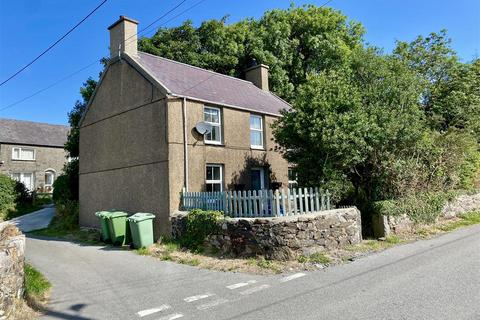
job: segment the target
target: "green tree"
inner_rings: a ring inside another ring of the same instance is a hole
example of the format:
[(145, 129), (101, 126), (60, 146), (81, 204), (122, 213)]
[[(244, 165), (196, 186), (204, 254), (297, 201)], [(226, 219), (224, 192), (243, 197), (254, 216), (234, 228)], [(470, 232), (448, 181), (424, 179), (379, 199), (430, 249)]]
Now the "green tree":
[(397, 46), (394, 52), (395, 56), (406, 62), (419, 76), (424, 82), (422, 105), (428, 122), (433, 129), (444, 132), (451, 128), (457, 128), (462, 129), (467, 128), (475, 133), (479, 142), (480, 138), (479, 122), (480, 118), (480, 61), (477, 59), (470, 63), (461, 63), (451, 45), (451, 40), (447, 35), (446, 30), (442, 30), (438, 33), (432, 33), (426, 37), (420, 36), (410, 43), (404, 42), (397, 42)]
[(312, 5), (301, 7), (292, 6), (286, 10), (274, 10), (266, 12), (260, 19), (246, 19), (230, 25), (226, 24), (227, 18), (205, 21), (196, 29), (190, 21), (184, 22), (181, 26), (172, 28), (160, 28), (152, 38), (143, 38), (139, 40), (139, 48), (143, 51), (218, 72), (234, 76), (242, 76), (244, 70), (253, 59), (270, 66), (270, 85), (273, 92), (288, 100), (294, 97), (296, 88), (306, 81), (307, 74), (334, 68), (340, 68), (347, 63), (353, 50), (362, 45), (363, 28), (359, 23), (349, 21), (338, 11), (328, 8), (321, 8)]
[(401, 158), (411, 154), (413, 147), (422, 136), (424, 128), (418, 103), (421, 87), (414, 73), (403, 63), (397, 59), (380, 55), (376, 49), (358, 49), (352, 54), (350, 65), (338, 70), (328, 70), (308, 76), (306, 83), (300, 86), (294, 104), (294, 111), (286, 114), (278, 121), (274, 132), (276, 140), (281, 146), (286, 158), (297, 165), (300, 183), (304, 185), (326, 185), (333, 189), (338, 201), (353, 192), (357, 198), (362, 197), (372, 200), (390, 197), (385, 192), (384, 184), (389, 177), (388, 163), (393, 159)]

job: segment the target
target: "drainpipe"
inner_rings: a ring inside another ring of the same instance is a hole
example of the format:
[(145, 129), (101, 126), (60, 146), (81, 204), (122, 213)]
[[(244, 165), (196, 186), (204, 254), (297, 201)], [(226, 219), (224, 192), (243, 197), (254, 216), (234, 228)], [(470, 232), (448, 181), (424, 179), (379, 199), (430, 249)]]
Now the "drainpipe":
[(188, 147), (187, 122), (186, 101), (187, 100), (184, 96), (182, 102), (183, 113), (183, 117), (184, 137), (184, 175), (185, 179), (184, 183), (185, 191), (188, 192), (188, 181), (189, 177), (188, 162)]

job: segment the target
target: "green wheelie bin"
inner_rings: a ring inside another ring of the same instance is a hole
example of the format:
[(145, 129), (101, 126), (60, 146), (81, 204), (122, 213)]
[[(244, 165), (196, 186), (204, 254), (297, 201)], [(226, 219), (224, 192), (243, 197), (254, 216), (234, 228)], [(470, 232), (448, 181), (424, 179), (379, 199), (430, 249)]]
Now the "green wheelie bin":
[(111, 241), (111, 238), (109, 228), (108, 214), (111, 212), (107, 211), (100, 211), (95, 213), (96, 216), (100, 219), (101, 229), (101, 237), (102, 241), (107, 242)]
[(137, 213), (127, 218), (129, 224), (134, 247), (137, 248), (147, 247), (153, 244), (153, 220), (155, 217), (155, 215), (148, 213)]
[(126, 218), (128, 214), (122, 211), (113, 211), (106, 214), (107, 218), (109, 227), (110, 236), (113, 244), (121, 246), (128, 243), (127, 224)]

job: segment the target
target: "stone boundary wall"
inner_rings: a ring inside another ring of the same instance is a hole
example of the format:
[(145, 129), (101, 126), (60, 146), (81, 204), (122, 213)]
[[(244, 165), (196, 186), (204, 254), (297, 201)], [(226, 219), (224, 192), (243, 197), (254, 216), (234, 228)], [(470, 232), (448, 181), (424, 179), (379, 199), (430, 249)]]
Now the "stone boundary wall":
[(16, 227), (6, 221), (5, 223), (0, 223), (0, 318), (4, 315), (8, 316), (15, 304), (13, 300), (22, 298), (24, 290), (24, 263), (25, 241), (25, 237)]
[[(258, 255), (264, 256), (268, 259), (283, 260), (289, 260), (294, 259), (300, 255), (308, 255), (318, 252), (340, 248), (347, 245), (360, 243), (362, 239), (360, 211), (356, 208), (347, 208), (324, 211), (305, 215), (269, 218), (226, 218), (220, 222), (220, 232), (208, 237), (206, 245), (215, 248), (223, 254), (231, 254), (237, 257), (250, 257)], [(171, 217), (172, 229), (172, 236), (179, 239), (186, 230), (186, 212), (178, 212)]]
[[(405, 232), (411, 231), (415, 223), (406, 215), (396, 216), (373, 215), (372, 220), (374, 233), (375, 237), (384, 237), (393, 233), (398, 234)], [(446, 204), (443, 209), (441, 216), (447, 218), (453, 218), (460, 214), (480, 210), (480, 193), (468, 195), (461, 195)]]

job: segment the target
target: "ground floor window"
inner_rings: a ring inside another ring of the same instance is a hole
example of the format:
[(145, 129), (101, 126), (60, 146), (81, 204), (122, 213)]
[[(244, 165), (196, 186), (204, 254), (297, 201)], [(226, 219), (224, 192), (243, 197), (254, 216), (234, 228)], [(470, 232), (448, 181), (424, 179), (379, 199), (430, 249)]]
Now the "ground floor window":
[(33, 173), (12, 173), (12, 175), (11, 175), (13, 179), (20, 182), (24, 184), (27, 189), (32, 190), (34, 189), (34, 177)]
[(52, 170), (46, 170), (45, 173), (45, 186), (52, 186), (55, 179), (55, 172)]
[(298, 186), (297, 177), (297, 173), (296, 173), (294, 168), (289, 168), (288, 171), (288, 187), (291, 188), (295, 188)]
[(251, 180), (251, 186), (252, 190), (261, 190), (265, 189), (265, 177), (264, 168), (253, 168), (250, 170)]
[(207, 164), (206, 169), (206, 181), (205, 179), (206, 186), (206, 190), (207, 192), (211, 192), (222, 191), (223, 189), (223, 169), (222, 165), (216, 164)]

